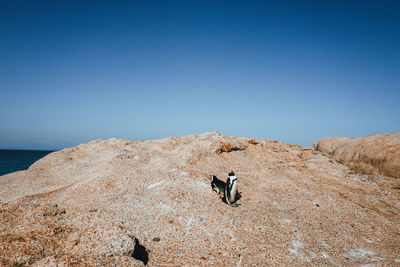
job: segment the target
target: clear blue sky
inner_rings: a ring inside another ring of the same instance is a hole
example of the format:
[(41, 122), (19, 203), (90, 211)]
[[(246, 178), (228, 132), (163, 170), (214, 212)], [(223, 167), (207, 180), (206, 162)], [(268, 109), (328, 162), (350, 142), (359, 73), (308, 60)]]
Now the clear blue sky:
[(101, 138), (155, 139), (174, 135), (179, 136), (218, 130), (223, 134), (271, 139), (306, 146), (319, 139), (331, 136), (360, 136), (400, 130), (400, 1), (134, 1), (3, 1), (0, 6), (0, 148), (57, 149)]

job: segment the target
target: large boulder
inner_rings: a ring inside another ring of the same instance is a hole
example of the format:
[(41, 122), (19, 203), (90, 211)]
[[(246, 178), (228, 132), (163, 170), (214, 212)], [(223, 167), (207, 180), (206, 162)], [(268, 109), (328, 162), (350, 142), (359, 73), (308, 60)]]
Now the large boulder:
[(313, 144), (314, 148), (322, 152), (330, 155), (339, 161), (360, 172), (366, 174), (392, 176), (390, 177), (400, 178), (400, 132), (393, 133), (373, 135), (360, 138), (339, 138), (335, 137), (327, 138), (318, 141)]
[[(0, 177), (0, 266), (16, 265), (49, 266), (63, 265), (98, 266), (146, 265), (151, 266), (233, 266), (376, 265), (395, 265), (400, 263), (400, 183), (380, 176), (372, 177), (360, 175), (318, 151), (275, 141), (224, 136), (216, 132), (178, 138), (174, 137), (151, 141), (132, 141), (120, 139), (99, 140), (52, 153), (32, 165), (29, 169)], [(231, 170), (235, 171), (242, 196), (236, 208), (224, 203), (210, 187), (209, 175), (214, 174), (224, 181)]]

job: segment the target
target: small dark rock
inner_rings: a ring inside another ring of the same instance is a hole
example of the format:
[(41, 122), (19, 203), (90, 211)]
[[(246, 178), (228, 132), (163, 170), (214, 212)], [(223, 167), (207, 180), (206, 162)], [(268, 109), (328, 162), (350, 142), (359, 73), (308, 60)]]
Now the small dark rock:
[(63, 214), (67, 213), (66, 212), (65, 208), (58, 208), (60, 209), (46, 211), (43, 215), (44, 216), (55, 216)]
[(58, 228), (54, 230), (54, 234), (56, 235), (61, 233), (65, 231), (61, 228)]

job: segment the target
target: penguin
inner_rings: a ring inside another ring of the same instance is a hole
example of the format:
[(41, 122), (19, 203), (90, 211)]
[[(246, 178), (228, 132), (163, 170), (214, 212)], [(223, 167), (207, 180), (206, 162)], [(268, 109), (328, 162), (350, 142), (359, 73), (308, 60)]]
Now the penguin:
[(214, 175), (210, 175), (211, 182), (211, 186), (214, 191), (218, 194), (223, 194), (224, 192), (225, 186), (225, 182), (224, 182), (220, 180)]
[(240, 198), (240, 194), (238, 194), (237, 187), (237, 178), (232, 170), (228, 175), (228, 180), (227, 178), (226, 185), (224, 191), (224, 199), (226, 202), (228, 204), (232, 206), (237, 206), (237, 204), (235, 202)]

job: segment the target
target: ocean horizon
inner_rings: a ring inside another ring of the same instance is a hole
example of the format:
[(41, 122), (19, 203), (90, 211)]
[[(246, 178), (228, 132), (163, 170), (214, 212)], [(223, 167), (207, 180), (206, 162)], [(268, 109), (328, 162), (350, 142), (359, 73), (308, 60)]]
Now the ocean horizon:
[(18, 171), (26, 170), (35, 162), (50, 153), (57, 150), (28, 150), (6, 149), (0, 149), (0, 176), (10, 173)]

